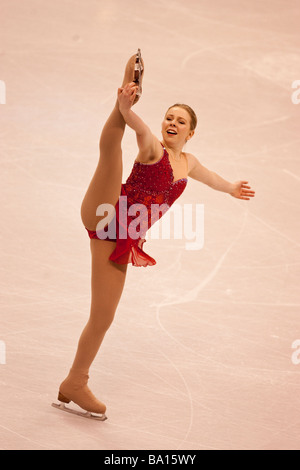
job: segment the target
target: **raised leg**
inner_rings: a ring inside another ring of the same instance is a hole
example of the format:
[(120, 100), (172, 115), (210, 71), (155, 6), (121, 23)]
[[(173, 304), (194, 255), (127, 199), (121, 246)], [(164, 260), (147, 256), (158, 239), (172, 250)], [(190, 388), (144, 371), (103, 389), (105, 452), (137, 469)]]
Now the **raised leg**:
[[(117, 101), (102, 131), (99, 144), (100, 152), (100, 156), (98, 164), (81, 206), (81, 215), (84, 226), (90, 230), (96, 230), (96, 226), (103, 216), (96, 216), (96, 209), (101, 204), (111, 204), (115, 206), (120, 194), (122, 179), (122, 168), (123, 170), (121, 144), (126, 124), (119, 110), (119, 106)], [(122, 85), (122, 87), (133, 80), (135, 75), (135, 70), (136, 54), (130, 58), (127, 64)]]

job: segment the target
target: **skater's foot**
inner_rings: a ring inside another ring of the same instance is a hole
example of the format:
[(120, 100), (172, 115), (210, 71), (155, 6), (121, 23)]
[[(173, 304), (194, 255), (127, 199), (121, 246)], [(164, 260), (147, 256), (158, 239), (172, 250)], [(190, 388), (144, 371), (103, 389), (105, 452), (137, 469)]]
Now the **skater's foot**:
[(63, 403), (67, 403), (72, 402), (76, 404), (81, 408), (91, 413), (104, 414), (106, 410), (106, 406), (95, 397), (87, 385), (88, 379), (89, 378), (87, 374), (80, 374), (76, 373), (71, 370), (68, 376), (62, 383), (60, 386), (58, 396), (58, 400)]
[(144, 62), (141, 56), (140, 48), (138, 52), (129, 59), (126, 66), (123, 82), (121, 88), (124, 88), (126, 84), (133, 82), (138, 86), (137, 94), (135, 100), (133, 104), (135, 104), (139, 99), (142, 93), (142, 83), (144, 72)]

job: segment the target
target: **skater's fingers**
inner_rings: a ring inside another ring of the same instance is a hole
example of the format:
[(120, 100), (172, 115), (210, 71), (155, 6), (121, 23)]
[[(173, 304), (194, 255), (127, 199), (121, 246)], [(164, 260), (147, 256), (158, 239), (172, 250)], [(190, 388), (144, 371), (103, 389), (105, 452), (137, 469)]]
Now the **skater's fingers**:
[(128, 95), (130, 95), (132, 92), (132, 88), (128, 85), (130, 84), (127, 84), (124, 89), (124, 93)]
[(133, 94), (137, 92), (138, 87), (135, 86), (135, 87), (131, 89), (130, 93)]
[(136, 83), (135, 82), (131, 82), (124, 85), (126, 86), (123, 88), (127, 89), (130, 89), (136, 86)]

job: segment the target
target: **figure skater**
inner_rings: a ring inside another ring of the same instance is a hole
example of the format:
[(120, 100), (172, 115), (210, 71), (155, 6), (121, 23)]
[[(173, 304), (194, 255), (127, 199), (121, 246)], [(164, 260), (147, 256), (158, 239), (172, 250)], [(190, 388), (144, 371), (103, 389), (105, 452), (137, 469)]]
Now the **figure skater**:
[[(145, 232), (153, 221), (150, 216), (153, 203), (169, 208), (185, 189), (188, 176), (217, 190), (222, 191), (242, 200), (248, 200), (255, 195), (246, 181), (228, 182), (214, 172), (207, 169), (191, 154), (182, 151), (185, 144), (194, 134), (197, 123), (196, 115), (190, 107), (184, 104), (175, 104), (168, 109), (163, 119), (161, 140), (154, 136), (149, 128), (138, 115), (132, 111), (132, 106), (140, 99), (144, 67), (144, 63), (139, 50), (137, 54), (131, 57), (127, 64), (122, 85), (118, 90), (116, 103), (102, 131), (100, 139), (100, 158), (95, 172), (84, 198), (81, 209), (82, 221), (89, 235), (92, 261), (91, 274), (91, 300), (90, 317), (80, 337), (75, 358), (68, 376), (60, 385), (58, 397), (60, 404), (54, 405), (67, 411), (76, 412), (65, 407), (65, 403), (73, 402), (86, 411), (86, 416), (102, 420), (106, 419), (106, 406), (94, 396), (88, 387), (89, 369), (113, 320), (124, 286), (128, 263), (134, 266), (151, 266), (157, 262), (143, 250)], [(126, 124), (135, 131), (139, 151), (131, 173), (125, 184), (122, 184), (122, 153), (121, 144)], [(146, 209), (146, 217), (140, 218), (140, 236), (136, 237), (128, 229), (129, 224), (134, 220), (134, 216), (128, 214), (130, 206), (137, 203), (142, 204)], [(98, 212), (96, 208), (109, 204), (116, 208), (115, 215), (104, 228), (98, 230), (99, 222), (105, 220), (105, 215)], [(120, 210), (121, 195), (126, 199), (125, 218)], [(113, 232), (115, 236), (104, 236)], [(161, 217), (159, 213), (155, 220)]]

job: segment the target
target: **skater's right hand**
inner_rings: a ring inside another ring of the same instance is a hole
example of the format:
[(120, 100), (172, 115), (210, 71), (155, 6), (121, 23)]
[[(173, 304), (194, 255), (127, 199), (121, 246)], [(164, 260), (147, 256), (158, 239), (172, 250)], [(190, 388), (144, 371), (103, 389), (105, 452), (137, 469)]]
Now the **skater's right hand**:
[(119, 88), (118, 91), (118, 96), (119, 108), (121, 113), (125, 112), (131, 108), (134, 102), (138, 88), (138, 86), (133, 82), (126, 84), (124, 88)]

